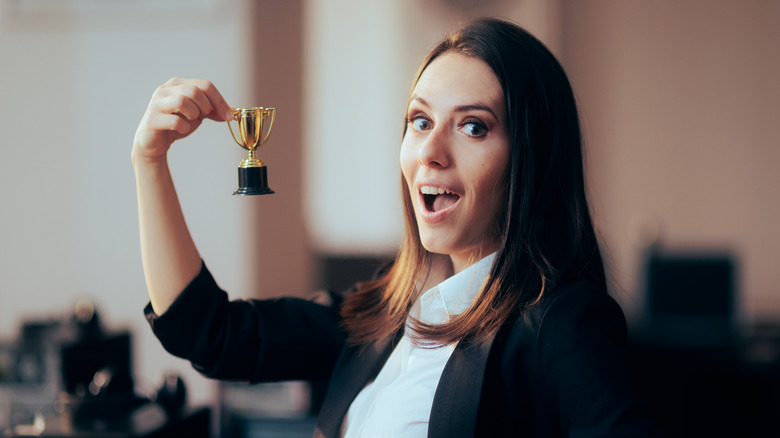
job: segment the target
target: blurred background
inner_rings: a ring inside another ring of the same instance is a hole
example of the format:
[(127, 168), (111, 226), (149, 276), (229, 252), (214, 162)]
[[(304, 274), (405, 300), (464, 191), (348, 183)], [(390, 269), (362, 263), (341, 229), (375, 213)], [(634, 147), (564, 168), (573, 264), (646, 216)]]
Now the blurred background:
[[(26, 322), (61, 320), (84, 298), (94, 303), (105, 331), (132, 334), (130, 366), (135, 385), (156, 388), (162, 376), (178, 375), (186, 382), (189, 404), (224, 410), (257, 402), (240, 387), (222, 386), (202, 378), (186, 363), (164, 352), (141, 315), (147, 299), (140, 259), (134, 178), (129, 156), (134, 132), (155, 88), (173, 76), (210, 79), (233, 107), (276, 106), (278, 113), (272, 136), (258, 154), (267, 163), (272, 196), (235, 198), (236, 167), (244, 155), (223, 123), (208, 122), (172, 149), (170, 162), (184, 211), (201, 254), (220, 285), (234, 297), (304, 296), (322, 287), (341, 289), (366, 276), (396, 249), (402, 232), (398, 156), (405, 101), (418, 64), (433, 45), (464, 19), (491, 14), (525, 26), (555, 53), (568, 73), (578, 99), (584, 131), (591, 206), (610, 271), (610, 289), (628, 315), (634, 341), (630, 356), (640, 386), (670, 436), (699, 420), (692, 410), (705, 388), (760, 388), (764, 392), (742, 394), (768, 410), (757, 417), (751, 407), (714, 431), (753, 423), (753, 431), (779, 431), (777, 368), (780, 318), (780, 204), (777, 193), (780, 188), (780, 2), (715, 0), (624, 2), (601, 0), (401, 0), (395, 1), (305, 0), (0, 0), (0, 341), (9, 346), (0, 356), (0, 379), (12, 380), (13, 344), (23, 337)], [(318, 389), (294, 385), (267, 389), (273, 417), (306, 411), (316, 404)], [(678, 363), (654, 365), (653, 358), (688, 357), (693, 350), (727, 369), (696, 363), (683, 373)], [(717, 391), (706, 413), (733, 413), (734, 396)], [(673, 391), (706, 369), (718, 369), (680, 398)], [(650, 391), (664, 384), (677, 404), (658, 402)], [(0, 409), (0, 430), (14, 424), (7, 402)]]

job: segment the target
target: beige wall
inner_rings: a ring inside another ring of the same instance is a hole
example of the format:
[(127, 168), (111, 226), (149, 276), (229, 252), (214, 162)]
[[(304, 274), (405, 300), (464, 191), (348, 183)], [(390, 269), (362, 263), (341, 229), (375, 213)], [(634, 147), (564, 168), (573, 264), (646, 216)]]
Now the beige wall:
[(596, 220), (610, 257), (616, 284), (628, 308), (639, 300), (632, 294), (637, 286), (637, 265), (641, 248), (636, 245), (636, 228), (658, 227), (662, 245), (675, 249), (729, 249), (739, 257), (743, 315), (749, 318), (780, 314), (780, 230), (780, 204), (777, 192), (780, 187), (780, 122), (780, 2), (688, 1), (620, 2), (606, 1), (564, 1), (562, 9), (563, 60), (579, 98), (588, 142), (590, 171)]
[(245, 197), (238, 201), (250, 209), (247, 219), (247, 240), (242, 244), (250, 254), (245, 264), (251, 295), (255, 297), (271, 297), (285, 295), (305, 296), (312, 290), (312, 264), (308, 238), (304, 224), (303, 143), (304, 94), (303, 89), (304, 11), (301, 0), (269, 1), (251, 1), (247, 13), (250, 23), (246, 37), (250, 46), (247, 55), (251, 63), (248, 73), (249, 95), (254, 103), (246, 102), (252, 106), (276, 106), (278, 116), (268, 141), (259, 152), (259, 156), (268, 164), (269, 185), (276, 193), (269, 196)]
[[(172, 76), (208, 78), (216, 83), (230, 103), (249, 103), (245, 57), (247, 52), (245, 3), (216, 0), (187, 3), (181, 1), (175, 10), (153, 2), (141, 2), (122, 10), (128, 3), (117, 2), (104, 8), (75, 7), (86, 2), (58, 2), (59, 11), (46, 8), (51, 2), (30, 2), (39, 6), (21, 12), (13, 7), (20, 2), (0, 2), (0, 98), (3, 104), (0, 119), (0, 339), (12, 338), (23, 318), (63, 317), (79, 296), (93, 298), (110, 328), (130, 328), (134, 334), (135, 366), (139, 384), (154, 389), (163, 372), (169, 370), (184, 374), (195, 402), (210, 398), (211, 386), (184, 362), (165, 353), (146, 325), (141, 312), (147, 300), (140, 260), (134, 178), (129, 158), (134, 131), (155, 88)], [(239, 296), (248, 294), (252, 281), (246, 277), (248, 254), (242, 237), (249, 221), (248, 206), (230, 195), (236, 186), (236, 166), (244, 155), (223, 124), (205, 123), (197, 134), (177, 144), (171, 153), (172, 170), (189, 223), (200, 250), (222, 286)]]

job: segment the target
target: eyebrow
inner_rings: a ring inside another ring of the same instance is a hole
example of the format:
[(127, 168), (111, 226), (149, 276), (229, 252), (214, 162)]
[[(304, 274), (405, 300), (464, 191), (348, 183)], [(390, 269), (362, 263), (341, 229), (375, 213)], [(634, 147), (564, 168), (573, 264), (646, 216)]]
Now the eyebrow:
[[(492, 108), (487, 105), (479, 103), (475, 103), (473, 104), (468, 104), (456, 106), (454, 109), (455, 112), (466, 112), (476, 110), (487, 112), (493, 116), (496, 120), (500, 120), (492, 109)], [(418, 101), (423, 105), (429, 107), (431, 106), (425, 99), (419, 96), (413, 95), (410, 101)]]

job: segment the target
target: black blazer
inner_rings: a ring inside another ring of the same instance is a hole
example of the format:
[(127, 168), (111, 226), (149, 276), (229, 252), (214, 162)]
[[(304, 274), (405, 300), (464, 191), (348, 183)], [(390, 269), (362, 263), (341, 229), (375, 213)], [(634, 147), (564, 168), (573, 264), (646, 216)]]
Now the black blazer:
[[(660, 436), (634, 392), (622, 361), (622, 351), (626, 338), (625, 320), (619, 306), (603, 290), (590, 283), (578, 281), (547, 294), (540, 302), (500, 329), (490, 342), (477, 345), (460, 342), (444, 369), (434, 397), (429, 426), (429, 437), (514, 436), (547, 437), (629, 437)], [(321, 410), (315, 433), (316, 437), (337, 437), (344, 417), (352, 401), (367, 383), (375, 378), (401, 336), (401, 332), (361, 348), (344, 345), (337, 309), (294, 298), (259, 301), (229, 301), (204, 266), (198, 276), (163, 315), (157, 317), (148, 304), (145, 312), (154, 332), (168, 352), (191, 361), (194, 367), (208, 377), (255, 382), (294, 379), (330, 379), (330, 386)]]

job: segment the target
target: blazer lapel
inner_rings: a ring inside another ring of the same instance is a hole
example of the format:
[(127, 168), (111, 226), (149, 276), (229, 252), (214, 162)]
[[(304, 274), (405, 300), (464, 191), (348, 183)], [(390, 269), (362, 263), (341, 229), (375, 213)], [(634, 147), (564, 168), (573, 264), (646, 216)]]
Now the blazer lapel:
[(485, 370), (489, 352), (495, 336), (480, 344), (473, 344), (466, 342), (460, 342), (457, 346), (444, 369), (434, 397), (429, 424), (428, 436), (432, 438), (473, 437), (476, 427), (476, 422)]
[(373, 342), (364, 348), (356, 347), (347, 347), (343, 350), (334, 370), (319, 416), (314, 437), (339, 437), (341, 424), (352, 402), (369, 381), (376, 377), (402, 335), (402, 330), (395, 335)]

